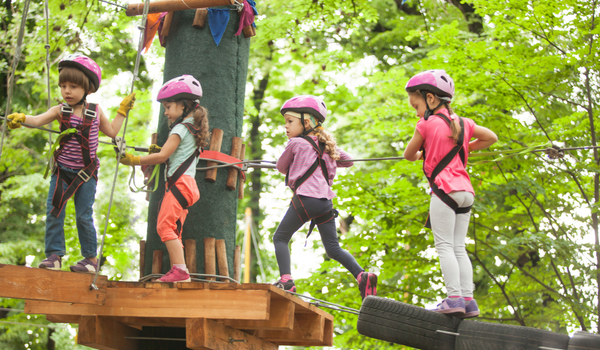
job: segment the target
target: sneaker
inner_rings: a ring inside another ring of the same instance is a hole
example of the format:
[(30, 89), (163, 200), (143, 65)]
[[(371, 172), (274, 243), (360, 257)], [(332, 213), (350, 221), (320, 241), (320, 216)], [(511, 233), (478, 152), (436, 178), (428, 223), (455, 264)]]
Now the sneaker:
[(62, 257), (55, 255), (57, 254), (52, 254), (51, 256), (45, 259), (40, 263), (38, 267), (43, 269), (56, 270), (61, 270), (62, 265), (61, 258)]
[(359, 274), (357, 278), (359, 290), (363, 301), (365, 297), (370, 295), (377, 296), (377, 275), (375, 274), (364, 271)]
[(470, 318), (479, 316), (480, 313), (477, 302), (473, 299), (465, 303), (465, 314), (461, 316), (457, 316), (457, 317), (462, 318)]
[(452, 314), (453, 316), (462, 317), (465, 313), (465, 302), (463, 297), (457, 298), (447, 298), (437, 305), (437, 307), (428, 311), (432, 311), (444, 314)]
[(70, 270), (73, 272), (92, 273), (96, 273), (97, 271), (97, 264), (92, 262), (90, 259), (86, 258), (82, 259), (84, 260), (78, 261), (76, 265), (72, 266), (70, 266)]
[(172, 269), (163, 276), (155, 281), (158, 282), (191, 282), (191, 280), (190, 276), (188, 272), (179, 268), (173, 265)]
[(272, 284), (278, 288), (285, 290), (283, 291), (288, 291), (296, 293), (297, 291), (295, 284), (293, 279), (290, 279), (284, 283), (280, 279), (276, 282)]

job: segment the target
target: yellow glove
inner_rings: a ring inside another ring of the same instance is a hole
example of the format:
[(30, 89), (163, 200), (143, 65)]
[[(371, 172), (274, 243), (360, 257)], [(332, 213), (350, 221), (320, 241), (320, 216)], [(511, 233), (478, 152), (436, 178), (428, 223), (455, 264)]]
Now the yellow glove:
[(151, 144), (149, 148), (148, 149), (149, 154), (158, 153), (161, 151), (162, 147), (159, 146), (155, 144)]
[(120, 163), (126, 165), (134, 166), (137, 165), (141, 165), (140, 158), (140, 156), (133, 156), (132, 154), (126, 153), (125, 154), (120, 160)]
[(8, 122), (7, 124), (10, 129), (14, 129), (19, 128), (21, 127), (21, 123), (25, 123), (26, 118), (25, 114), (21, 113), (13, 113), (7, 116)]
[(130, 95), (123, 99), (123, 101), (121, 102), (119, 110), (117, 112), (122, 115), (127, 116), (128, 111), (132, 109), (134, 107), (135, 97), (135, 92), (130, 94)]

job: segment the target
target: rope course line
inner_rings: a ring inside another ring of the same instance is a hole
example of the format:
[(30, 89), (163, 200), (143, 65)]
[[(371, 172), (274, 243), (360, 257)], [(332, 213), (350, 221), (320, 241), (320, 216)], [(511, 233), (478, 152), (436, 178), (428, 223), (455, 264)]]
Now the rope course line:
[(109, 4), (114, 6), (119, 7), (126, 10), (128, 9), (128, 7), (115, 3), (109, 1), (103, 0), (98, 0), (101, 2), (105, 2), (103, 3)]
[[(49, 33), (49, 9), (48, 0), (46, 0), (45, 3), (45, 11), (44, 9), (46, 24), (46, 42), (45, 46), (46, 52), (46, 61), (47, 83), (48, 94), (47, 103), (47, 109), (49, 110), (51, 107), (51, 96), (50, 73), (50, 56)], [(48, 137), (49, 143), (52, 144), (52, 133), (48, 132)]]
[[(98, 260), (98, 267), (94, 276), (94, 278), (90, 286), (90, 290), (98, 290), (96, 283), (101, 267), (103, 252), (107, 230), (109, 223), (111, 209), (114, 196), (115, 187), (116, 187), (118, 173), (122, 152), (117, 152), (117, 160), (109, 202), (100, 248), (100, 252)], [(145, 0), (141, 26), (138, 27), (140, 31), (138, 44), (138, 48), (131, 86), (130, 93), (133, 93), (135, 81), (137, 80), (143, 47), (144, 39), (144, 32), (146, 25), (150, 0)], [(128, 110), (123, 127), (122, 140), (125, 140), (129, 112)]]
[(43, 328), (56, 328), (69, 329), (69, 327), (68, 326), (54, 325), (48, 325), (29, 323), (16, 322), (6, 321), (0, 321), (0, 323), (10, 324), (27, 326), (31, 326)]
[(312, 297), (297, 293), (289, 291), (286, 291), (286, 292), (302, 298), (304, 298), (316, 301), (315, 305), (332, 309), (358, 315), (360, 310), (333, 303)]
[[(30, 0), (26, 0), (24, 4), (20, 27), (17, 42), (15, 53), (11, 70), (11, 74), (9, 76), (7, 98), (5, 113), (5, 117), (9, 116), (11, 109), (11, 103), (15, 78), (16, 68), (20, 59), (25, 28), (28, 13), (29, 9)], [(2, 123), (1, 133), (2, 133), (0, 144), (0, 159), (1, 159), (6, 130), (7, 123)]]

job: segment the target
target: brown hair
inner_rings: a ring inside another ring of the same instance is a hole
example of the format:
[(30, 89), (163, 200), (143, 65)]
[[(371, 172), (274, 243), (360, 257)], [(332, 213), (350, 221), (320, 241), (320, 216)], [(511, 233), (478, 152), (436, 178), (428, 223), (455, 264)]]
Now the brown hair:
[(87, 94), (95, 91), (90, 91), (93, 86), (90, 84), (89, 79), (82, 71), (76, 68), (72, 67), (64, 67), (60, 70), (59, 77), (59, 86), (65, 83), (71, 83), (76, 84), (80, 86), (84, 89), (86, 95)]
[(180, 101), (183, 105), (185, 109), (193, 108), (196, 105), (198, 106), (191, 111), (194, 121), (194, 126), (199, 129), (199, 133), (195, 135), (196, 142), (196, 146), (199, 147), (204, 148), (208, 147), (209, 132), (208, 113), (206, 108), (197, 104), (197, 101), (185, 99)]
[[(448, 137), (453, 139), (455, 143), (457, 142), (460, 134), (460, 125), (458, 119), (454, 119), (456, 120), (450, 119), (450, 126), (452, 134)], [(422, 91), (423, 92), (427, 94), (432, 94), (437, 98), (439, 99), (439, 97), (433, 93), (429, 91), (423, 90), (419, 90), (412, 92), (408, 92), (409, 95), (416, 95), (423, 99)], [(453, 109), (450, 106), (450, 102), (446, 101), (443, 105), (448, 111), (450, 117), (454, 113)]]
[[(330, 157), (334, 160), (340, 160), (340, 155), (337, 149), (337, 145), (334, 136), (328, 131), (323, 128), (323, 126), (317, 126), (313, 132), (317, 137), (319, 141), (325, 144), (325, 153), (329, 154)], [(310, 119), (308, 119), (310, 127), (314, 127), (314, 125)]]

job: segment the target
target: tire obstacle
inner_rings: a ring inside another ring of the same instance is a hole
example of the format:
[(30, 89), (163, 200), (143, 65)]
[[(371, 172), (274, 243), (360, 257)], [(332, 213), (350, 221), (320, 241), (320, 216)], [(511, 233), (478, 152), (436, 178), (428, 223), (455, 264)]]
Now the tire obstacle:
[(468, 320), (464, 320), (393, 300), (379, 297), (368, 296), (364, 301), (360, 310), (357, 327), (358, 333), (373, 338), (425, 350), (600, 350), (600, 335), (592, 334), (585, 332), (577, 332), (572, 338), (565, 334), (561, 334), (535, 328)]

